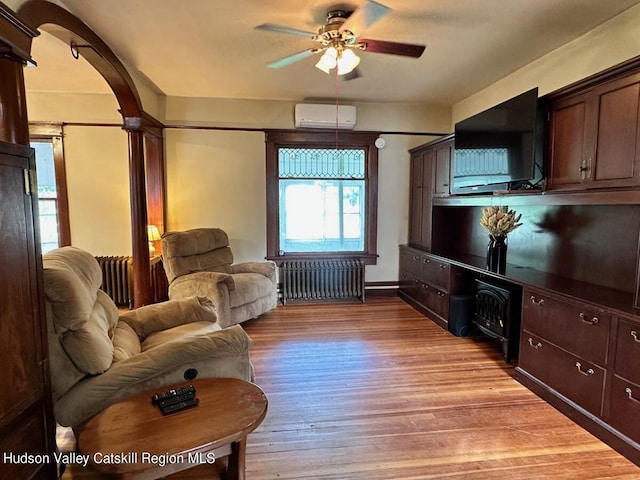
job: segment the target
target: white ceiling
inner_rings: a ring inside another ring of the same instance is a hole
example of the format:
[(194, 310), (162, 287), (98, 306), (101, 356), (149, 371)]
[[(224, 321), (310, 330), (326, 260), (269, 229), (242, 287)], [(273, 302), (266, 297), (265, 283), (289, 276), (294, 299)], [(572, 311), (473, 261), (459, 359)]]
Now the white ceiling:
[[(381, 0), (393, 11), (364, 32), (364, 37), (369, 38), (427, 45), (425, 53), (418, 59), (366, 52), (360, 53), (362, 78), (336, 82), (335, 75), (327, 75), (315, 68), (316, 56), (280, 69), (269, 69), (265, 65), (280, 58), (315, 46), (314, 42), (304, 38), (254, 29), (261, 23), (273, 23), (315, 32), (325, 22), (326, 12), (336, 7), (353, 9), (364, 4), (366, 0), (339, 3), (329, 0), (59, 0), (61, 4), (91, 27), (131, 69), (136, 70), (167, 96), (302, 100), (306, 99), (335, 98), (337, 88), (341, 98), (356, 101), (436, 103), (450, 105), (478, 91), (550, 51), (578, 37), (634, 5), (640, 0)], [(86, 62), (72, 59), (69, 46), (44, 33), (33, 42), (32, 54), (39, 67), (25, 69), (27, 91), (109, 92), (107, 85)]]

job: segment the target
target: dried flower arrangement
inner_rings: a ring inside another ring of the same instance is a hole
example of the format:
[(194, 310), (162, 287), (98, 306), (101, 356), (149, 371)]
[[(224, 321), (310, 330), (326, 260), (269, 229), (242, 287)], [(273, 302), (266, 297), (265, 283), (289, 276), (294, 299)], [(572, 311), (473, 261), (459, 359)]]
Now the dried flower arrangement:
[(506, 235), (523, 224), (519, 222), (521, 218), (521, 214), (517, 215), (515, 211), (511, 210), (506, 206), (492, 206), (482, 208), (482, 217), (480, 221), (481, 225), (488, 230), (489, 234), (493, 237), (501, 237)]

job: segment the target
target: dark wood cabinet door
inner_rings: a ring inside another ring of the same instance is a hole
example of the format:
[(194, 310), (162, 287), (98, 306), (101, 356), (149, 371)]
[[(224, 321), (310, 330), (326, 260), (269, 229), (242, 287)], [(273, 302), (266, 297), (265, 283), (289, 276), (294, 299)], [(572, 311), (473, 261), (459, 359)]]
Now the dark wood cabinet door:
[(441, 197), (450, 195), (450, 174), (453, 145), (453, 139), (438, 146), (435, 153), (435, 163), (434, 182), (433, 195)]
[(427, 250), (431, 249), (432, 215), (432, 205), (433, 179), (435, 159), (435, 151), (429, 150), (423, 156), (422, 181), (423, 186), (422, 193), (421, 232), (420, 244), (419, 245)]
[(598, 186), (632, 186), (640, 183), (640, 143), (638, 115), (640, 111), (640, 75), (636, 75), (608, 83), (595, 90), (597, 105), (597, 137), (594, 164), (589, 166), (588, 179), (598, 183)]
[(422, 232), (422, 216), (423, 206), (422, 202), (423, 198), (423, 154), (418, 152), (411, 156), (410, 175), (410, 188), (409, 211), (409, 222), (408, 243), (412, 245), (420, 245)]
[(0, 259), (0, 309), (1, 313), (0, 336), (2, 343), (0, 350), (0, 364), (5, 372), (0, 377), (0, 451), (5, 452), (44, 454), (52, 457), (52, 463), (5, 464), (2, 468), (7, 478), (55, 478), (55, 467), (53, 460), (55, 426), (52, 416), (44, 312), (41, 297), (42, 272), (39, 246), (37, 242), (37, 193), (32, 191), (28, 175), (35, 179), (35, 166), (32, 149), (25, 147), (0, 142)]
[(640, 184), (640, 74), (634, 74), (593, 87), (586, 92), (552, 102), (549, 135), (550, 155), (548, 177), (548, 188), (553, 189), (609, 188), (635, 186)]
[(587, 95), (583, 95), (554, 103), (551, 110), (551, 120), (549, 133), (550, 155), (548, 178), (548, 188), (564, 188), (579, 185), (586, 178), (587, 164), (589, 156), (588, 150), (587, 137), (588, 116), (590, 109)]

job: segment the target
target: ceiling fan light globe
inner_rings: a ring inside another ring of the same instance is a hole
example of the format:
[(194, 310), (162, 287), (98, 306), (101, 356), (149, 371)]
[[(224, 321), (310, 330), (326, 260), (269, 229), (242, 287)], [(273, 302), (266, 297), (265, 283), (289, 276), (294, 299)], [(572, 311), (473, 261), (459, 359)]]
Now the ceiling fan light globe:
[(340, 57), (337, 61), (338, 75), (342, 75), (347, 74), (354, 70), (358, 66), (360, 62), (360, 58), (350, 49), (345, 49), (342, 53)]
[(315, 66), (319, 69), (328, 74), (329, 74), (331, 69), (335, 68), (337, 63), (337, 51), (334, 47), (329, 47), (325, 52)]

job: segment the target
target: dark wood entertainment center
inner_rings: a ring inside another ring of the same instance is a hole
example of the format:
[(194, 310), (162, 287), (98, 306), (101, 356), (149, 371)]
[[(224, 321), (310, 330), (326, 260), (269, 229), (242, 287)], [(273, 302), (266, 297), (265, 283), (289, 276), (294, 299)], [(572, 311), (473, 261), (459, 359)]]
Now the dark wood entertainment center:
[[(411, 176), (408, 244), (400, 246), (400, 296), (446, 329), (453, 299), (475, 295), (476, 280), (505, 283), (521, 289), (522, 297), (516, 379), (565, 414), (640, 466), (640, 253), (640, 57), (545, 96), (550, 110), (545, 143), (545, 187), (538, 191), (495, 192), (491, 195), (450, 195), (450, 168), (454, 150), (454, 136), (450, 135), (411, 150)], [(479, 223), (482, 207), (492, 205), (506, 205), (522, 214), (523, 226), (508, 235), (507, 270), (502, 274), (486, 271), (487, 233)]]

